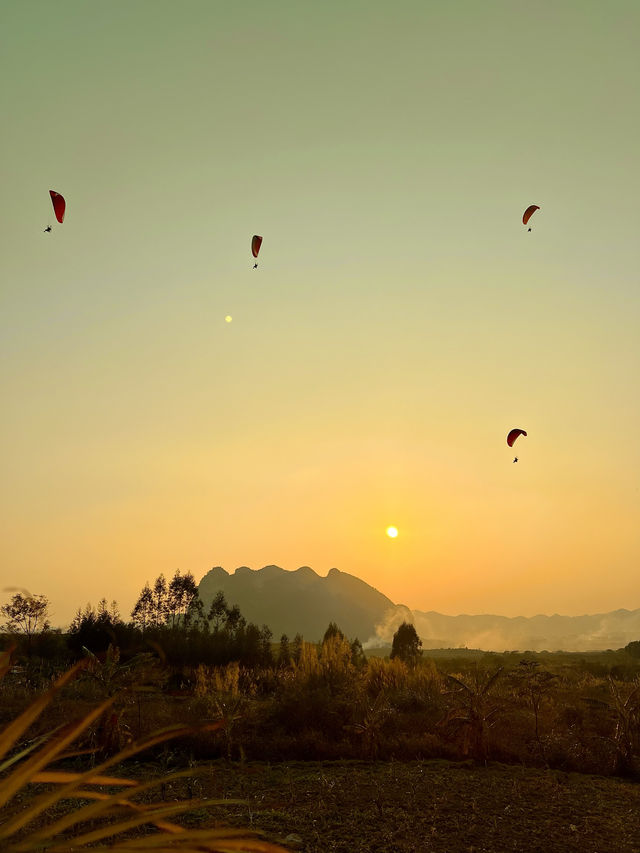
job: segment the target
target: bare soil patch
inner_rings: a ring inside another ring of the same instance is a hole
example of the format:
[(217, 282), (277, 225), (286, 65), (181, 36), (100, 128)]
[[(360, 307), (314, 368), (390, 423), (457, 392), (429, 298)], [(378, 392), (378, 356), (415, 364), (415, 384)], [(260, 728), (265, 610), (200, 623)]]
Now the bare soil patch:
[[(487, 766), (440, 761), (414, 762), (292, 762), (284, 764), (211, 762), (199, 766), (199, 775), (189, 786), (182, 781), (164, 791), (167, 799), (189, 795), (246, 799), (246, 804), (223, 807), (217, 815), (197, 813), (188, 818), (191, 824), (210, 824), (212, 817), (227, 825), (261, 829), (270, 840), (278, 840), (306, 853), (369, 853), (373, 851), (407, 853), (506, 853), (511, 850), (526, 853), (571, 853), (640, 853), (640, 785), (620, 779), (492, 764)], [(148, 766), (136, 769), (138, 778), (160, 772)]]

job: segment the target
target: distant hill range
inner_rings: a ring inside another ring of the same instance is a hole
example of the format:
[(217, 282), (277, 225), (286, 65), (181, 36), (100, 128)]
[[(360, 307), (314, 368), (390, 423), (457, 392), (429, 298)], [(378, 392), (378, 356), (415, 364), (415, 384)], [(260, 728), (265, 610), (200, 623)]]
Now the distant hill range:
[(246, 620), (260, 625), (267, 624), (276, 640), (284, 633), (291, 639), (299, 632), (307, 641), (320, 641), (330, 622), (335, 622), (350, 640), (358, 637), (366, 648), (390, 645), (395, 631), (403, 621), (413, 623), (425, 649), (466, 647), (491, 651), (517, 650), (522, 651), (590, 651), (621, 648), (631, 641), (640, 640), (640, 610), (617, 610), (609, 613), (571, 617), (558, 615), (511, 618), (493, 615), (468, 615), (448, 616), (433, 612), (413, 611), (403, 605), (396, 604), (376, 589), (354, 576), (334, 568), (324, 578), (306, 566), (291, 572), (273, 565), (257, 570), (240, 566), (232, 575), (220, 567), (212, 568), (199, 583), (200, 596), (207, 608), (217, 592), (222, 591), (229, 605), (237, 604)]

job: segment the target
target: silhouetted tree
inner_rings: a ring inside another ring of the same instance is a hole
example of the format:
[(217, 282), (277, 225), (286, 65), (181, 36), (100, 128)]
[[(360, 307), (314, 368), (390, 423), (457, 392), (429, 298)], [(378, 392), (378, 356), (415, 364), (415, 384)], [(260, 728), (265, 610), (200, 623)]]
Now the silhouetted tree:
[(631, 657), (636, 658), (640, 658), (640, 641), (632, 641), (625, 646), (624, 649)]
[(294, 638), (293, 643), (293, 650), (292, 654), (293, 662), (297, 665), (299, 664), (303, 653), (304, 641), (302, 635), (299, 633), (297, 633)]
[(357, 637), (351, 644), (351, 663), (358, 669), (360, 669), (366, 665), (366, 657), (361, 643)]
[(288, 636), (283, 634), (280, 640), (280, 644), (278, 654), (278, 666), (285, 668), (288, 668), (291, 664), (291, 654)]
[(340, 630), (335, 622), (330, 622), (328, 627), (326, 630), (322, 641), (322, 645), (326, 644), (328, 640), (332, 639), (334, 637), (338, 637), (341, 639), (345, 639), (343, 632)]
[(247, 623), (241, 613), (238, 605), (233, 605), (233, 607), (227, 610), (227, 614), (225, 624), (225, 628), (232, 636), (245, 628)]
[(113, 601), (109, 607), (104, 597), (99, 603), (97, 610), (90, 604), (86, 605), (84, 611), (78, 610), (70, 626), (68, 634), (68, 647), (79, 654), (84, 647), (94, 654), (105, 652), (112, 644), (115, 648), (118, 644), (116, 629), (123, 624), (119, 614), (117, 603)]
[(45, 595), (24, 595), (17, 593), (12, 596), (9, 602), (0, 608), (0, 612), (7, 618), (6, 629), (9, 633), (20, 633), (25, 635), (27, 639), (27, 654), (31, 656), (32, 638), (38, 632), (46, 631), (49, 627), (48, 616), (49, 601)]
[(147, 581), (131, 613), (131, 615), (134, 625), (140, 629), (143, 635), (145, 631), (150, 625), (155, 624), (155, 610), (152, 590)]
[(213, 622), (214, 633), (219, 631), (226, 620), (228, 613), (228, 608), (224, 594), (220, 589), (216, 594), (212, 601), (206, 618), (211, 622)]
[(167, 612), (167, 603), (168, 593), (166, 579), (162, 573), (156, 580), (153, 587), (152, 594), (153, 621), (156, 626), (160, 626), (166, 624)]
[(273, 657), (271, 645), (271, 642), (273, 634), (269, 627), (264, 623), (261, 629), (261, 661), (264, 666), (272, 666), (273, 662)]
[(192, 572), (182, 575), (177, 569), (175, 574), (169, 583), (167, 599), (167, 618), (171, 628), (175, 628), (180, 624), (187, 625), (202, 615), (202, 605), (199, 598), (197, 586)]
[(392, 647), (390, 658), (393, 659), (397, 658), (412, 666), (416, 664), (418, 659), (422, 653), (421, 649), (422, 643), (413, 624), (403, 622), (393, 636)]

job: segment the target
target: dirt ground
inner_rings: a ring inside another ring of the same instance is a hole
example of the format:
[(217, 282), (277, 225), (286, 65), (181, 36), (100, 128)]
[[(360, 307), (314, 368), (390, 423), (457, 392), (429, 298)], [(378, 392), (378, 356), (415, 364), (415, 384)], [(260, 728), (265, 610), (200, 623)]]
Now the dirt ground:
[[(211, 825), (212, 818), (220, 823), (262, 830), (266, 837), (306, 853), (382, 853), (434, 851), (441, 853), (544, 853), (640, 853), (640, 785), (618, 779), (523, 768), (495, 764), (485, 767), (439, 761), (400, 763), (326, 762), (274, 764), (256, 763), (229, 765), (219, 761), (200, 765), (198, 778), (188, 785), (182, 781), (165, 787), (166, 799), (190, 795), (200, 797), (243, 798), (247, 803), (196, 812), (186, 821), (193, 825)], [(135, 776), (158, 775), (158, 768), (140, 766)]]

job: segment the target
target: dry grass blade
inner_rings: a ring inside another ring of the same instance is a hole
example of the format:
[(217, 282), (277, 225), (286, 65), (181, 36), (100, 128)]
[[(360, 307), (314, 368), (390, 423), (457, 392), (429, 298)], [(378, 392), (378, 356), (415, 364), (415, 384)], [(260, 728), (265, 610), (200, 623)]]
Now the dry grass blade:
[[(144, 808), (127, 800), (122, 792), (111, 795), (82, 788), (81, 784), (104, 784), (136, 787), (133, 793), (137, 795), (162, 783), (170, 780), (193, 775), (191, 771), (184, 771), (144, 784), (131, 780), (100, 776), (91, 771), (84, 774), (45, 772), (33, 778), (32, 782), (55, 782), (57, 777), (62, 777), (67, 784), (40, 797), (27, 809), (23, 810), (11, 821), (0, 828), (0, 839), (9, 838), (40, 816), (47, 808), (67, 799), (77, 799), (99, 800), (103, 802), (73, 812), (54, 823), (35, 832), (31, 837), (42, 840), (62, 832), (78, 822), (100, 816), (107, 811), (108, 806), (115, 804), (140, 811)], [(165, 824), (161, 827), (170, 831), (181, 831), (181, 827), (171, 824)], [(87, 814), (85, 810), (92, 810)]]
[[(221, 722), (196, 727), (179, 725), (161, 731), (105, 760), (97, 767), (78, 773), (49, 768), (65, 751), (113, 702), (112, 698), (100, 704), (81, 719), (35, 742), (3, 764), (6, 770), (10, 765), (17, 764), (0, 782), (0, 806), (4, 806), (31, 783), (55, 784), (55, 788), (27, 804), (21, 799), (14, 814), (0, 827), (1, 853), (25, 853), (46, 849), (52, 853), (70, 853), (90, 846), (92, 850), (114, 853), (145, 850), (172, 853), (223, 853), (227, 851), (244, 851), (248, 853), (286, 853), (284, 848), (255, 837), (255, 833), (232, 829), (211, 829), (189, 830), (169, 821), (169, 817), (197, 809), (225, 806), (242, 801), (235, 800), (189, 800), (171, 803), (137, 803), (128, 798), (181, 777), (194, 776), (193, 771), (183, 771), (140, 784), (132, 780), (109, 775), (105, 771), (135, 755), (173, 738), (191, 735), (198, 731), (220, 729)], [(19, 739), (57, 693), (79, 671), (77, 665), (61, 677), (47, 692), (40, 696), (0, 734), (1, 757), (14, 748)], [(123, 834), (139, 832), (141, 827), (151, 824), (165, 831), (127, 840), (115, 840)], [(69, 811), (61, 804), (68, 799), (85, 801), (80, 807)], [(47, 823), (30, 834), (24, 829), (39, 817)], [(107, 785), (119, 788), (116, 793), (105, 793), (86, 786)], [(53, 822), (49, 821), (45, 812), (50, 808), (63, 815)], [(6, 655), (0, 658), (0, 670), (5, 664)], [(77, 824), (83, 824), (87, 831), (81, 832)], [(128, 816), (122, 816), (122, 809), (127, 810)], [(69, 832), (67, 840), (60, 837)]]
[(158, 836), (153, 839), (155, 843), (143, 846), (137, 845), (133, 842), (122, 842), (117, 848), (105, 847), (92, 848), (92, 853), (136, 853), (143, 851), (151, 851), (151, 853), (195, 853), (234, 853), (238, 851), (245, 853), (291, 853), (288, 849), (276, 844), (255, 838), (251, 839), (239, 839), (213, 838), (213, 833), (209, 832), (206, 838), (190, 840), (181, 836), (179, 848), (164, 836)]
[[(194, 728), (178, 725), (161, 730), (153, 735), (135, 744), (129, 746), (107, 759), (103, 763), (80, 774), (73, 774), (69, 781), (61, 788), (50, 792), (37, 800), (29, 809), (21, 814), (19, 818), (20, 823), (11, 832), (15, 832), (20, 828), (25, 826), (48, 808), (61, 800), (77, 796), (83, 785), (96, 784), (93, 780), (109, 768), (121, 763), (135, 755), (178, 736), (194, 733)], [(219, 724), (204, 724), (203, 729), (214, 729), (219, 728)], [(159, 827), (170, 831), (176, 831), (170, 823)], [(0, 839), (7, 836), (0, 830)]]
[(61, 689), (74, 678), (77, 673), (85, 664), (81, 661), (61, 676), (50, 689), (34, 700), (24, 712), (20, 715), (0, 733), (0, 759), (4, 757), (8, 751), (12, 749), (22, 735), (37, 718)]
[(79, 736), (79, 734), (104, 712), (112, 704), (113, 698), (102, 703), (86, 715), (82, 720), (66, 728), (64, 732), (41, 748), (32, 758), (14, 770), (0, 785), (0, 807), (4, 806), (14, 795), (48, 764), (55, 760), (62, 751)]
[(49, 732), (41, 736), (21, 751), (0, 763), (0, 774), (2, 773), (14, 764), (20, 761), (35, 750), (43, 743), (50, 739), (59, 729), (59, 727), (50, 732)]
[[(76, 781), (81, 774), (62, 771), (44, 771), (33, 777), (30, 781), (33, 783), (50, 783), (63, 784), (72, 781)], [(118, 785), (127, 787), (138, 786), (138, 781), (116, 777), (100, 776), (96, 775), (91, 778), (90, 784), (108, 786), (114, 786)]]
[[(123, 820), (117, 822), (74, 837), (73, 842), (75, 848), (91, 844), (137, 828), (143, 824), (154, 823), (163, 818), (193, 810), (221, 804), (219, 800), (195, 800), (195, 799), (166, 805), (139, 806), (140, 811), (135, 817)], [(48, 849), (52, 852), (66, 849), (54, 844)], [(34, 839), (29, 839), (36, 847), (42, 843)], [(29, 847), (25, 850), (34, 849)]]
[[(80, 790), (75, 793), (78, 798), (91, 799), (100, 801), (83, 807), (61, 818), (54, 823), (34, 833), (30, 838), (41, 840), (60, 835), (74, 825), (105, 816), (110, 808), (116, 805), (136, 811), (142, 812), (148, 807), (130, 801), (120, 792), (111, 795), (100, 792), (85, 790)], [(130, 792), (137, 796), (161, 784), (167, 784), (182, 778), (192, 777), (193, 773), (187, 770), (179, 772), (142, 784), (126, 780), (116, 780), (115, 784), (127, 784), (135, 786), (135, 791)], [(22, 816), (15, 823), (15, 827), (7, 826), (7, 832), (9, 836), (29, 822), (21, 820)], [(243, 801), (237, 800), (218, 800), (217, 805), (239, 804)], [(182, 831), (182, 828), (172, 824), (173, 831)], [(114, 784), (113, 781), (105, 784)]]
[(121, 842), (117, 849), (119, 853), (137, 853), (137, 851), (153, 851), (153, 853), (174, 853), (179, 849), (181, 853), (192, 850), (198, 853), (205, 851), (215, 851), (215, 853), (226, 853), (226, 851), (243, 851), (243, 853), (289, 853), (288, 849), (258, 837), (248, 838), (244, 834), (245, 830), (223, 828), (215, 830), (193, 830), (187, 831), (178, 838), (168, 839), (164, 836), (158, 835)]

